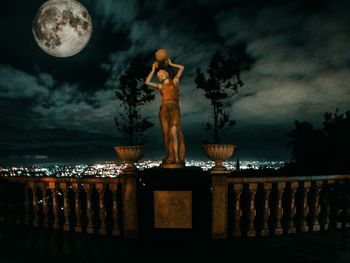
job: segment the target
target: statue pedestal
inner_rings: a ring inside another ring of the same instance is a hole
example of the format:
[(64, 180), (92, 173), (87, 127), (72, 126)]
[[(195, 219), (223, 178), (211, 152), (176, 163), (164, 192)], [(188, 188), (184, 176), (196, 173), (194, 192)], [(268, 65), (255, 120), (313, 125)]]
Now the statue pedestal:
[(139, 172), (138, 185), (138, 202), (140, 234), (140, 238), (155, 239), (210, 239), (211, 235), (211, 178), (209, 172), (204, 172), (200, 167), (179, 167), (176, 169), (169, 168), (165, 169), (159, 167), (144, 170)]

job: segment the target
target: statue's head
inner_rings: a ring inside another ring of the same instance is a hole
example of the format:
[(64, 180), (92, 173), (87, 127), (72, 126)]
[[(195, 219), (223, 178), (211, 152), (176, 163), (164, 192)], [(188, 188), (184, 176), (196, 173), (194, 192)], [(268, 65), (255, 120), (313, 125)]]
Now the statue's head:
[(169, 79), (169, 73), (165, 70), (162, 69), (157, 72), (157, 77), (160, 82), (164, 81), (165, 79)]

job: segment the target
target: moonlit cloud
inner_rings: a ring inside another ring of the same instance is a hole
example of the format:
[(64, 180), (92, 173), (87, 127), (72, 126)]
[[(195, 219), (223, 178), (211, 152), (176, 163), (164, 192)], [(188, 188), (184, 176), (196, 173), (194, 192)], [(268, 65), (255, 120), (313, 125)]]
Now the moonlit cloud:
[(48, 94), (48, 89), (52, 84), (50, 78), (45, 74), (41, 74), (38, 76), (34, 76), (25, 72), (16, 69), (8, 65), (0, 65), (0, 98), (29, 98), (39, 96), (44, 96)]
[(117, 0), (119, 1), (112, 0), (96, 1), (94, 0), (90, 2), (94, 5), (96, 13), (104, 18), (104, 22), (109, 19), (112, 20), (115, 26), (113, 27), (117, 30), (126, 26), (129, 26), (138, 14), (138, 1), (134, 0)]

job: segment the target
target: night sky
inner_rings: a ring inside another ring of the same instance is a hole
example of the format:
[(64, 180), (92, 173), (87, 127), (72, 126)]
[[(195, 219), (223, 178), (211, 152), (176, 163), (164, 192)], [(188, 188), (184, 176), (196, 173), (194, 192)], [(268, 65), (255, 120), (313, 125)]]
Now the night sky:
[[(315, 1), (271, 1), (155, 0), (85, 0), (80, 1), (89, 11), (93, 24), (92, 38), (84, 50), (77, 55), (69, 58), (55, 58), (42, 51), (33, 39), (32, 22), (35, 14), (44, 1), (2, 0), (0, 4), (0, 110), (1, 114), (0, 145), (0, 164), (69, 163), (117, 160), (112, 146), (123, 142), (114, 125), (114, 117), (117, 113), (117, 102), (115, 96), (118, 79), (132, 57), (166, 48), (174, 62), (186, 65), (185, 72), (180, 83), (182, 122), (187, 148), (187, 158), (206, 158), (201, 149), (202, 140), (209, 137), (201, 125), (209, 120), (211, 111), (209, 103), (195, 86), (194, 80), (196, 67), (200, 67), (205, 70), (212, 54), (217, 50), (225, 51), (236, 45), (244, 46), (252, 62), (248, 70), (242, 71), (241, 78), (245, 85), (234, 99), (231, 114), (238, 124), (224, 134), (226, 141), (239, 145), (233, 158), (248, 159), (290, 160), (290, 151), (285, 147), (289, 140), (285, 135), (293, 128), (295, 120), (308, 121), (319, 127), (322, 123), (322, 113), (329, 111), (334, 112), (337, 107), (342, 112), (350, 109), (350, 0)], [(158, 112), (161, 101), (160, 95), (155, 90), (156, 98), (143, 112), (156, 125), (146, 133), (146, 158), (159, 157), (163, 154), (163, 138), (158, 118)]]

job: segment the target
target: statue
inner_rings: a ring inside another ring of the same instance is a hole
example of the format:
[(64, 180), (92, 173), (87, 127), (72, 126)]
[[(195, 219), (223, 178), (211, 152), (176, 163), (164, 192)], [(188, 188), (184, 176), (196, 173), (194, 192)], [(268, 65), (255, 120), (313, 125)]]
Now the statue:
[[(159, 90), (162, 97), (162, 102), (159, 113), (160, 121), (164, 135), (164, 141), (166, 152), (166, 156), (163, 160), (161, 167), (166, 168), (179, 168), (184, 166), (185, 145), (183, 132), (181, 126), (181, 121), (179, 103), (179, 80), (184, 70), (184, 66), (174, 63), (168, 58), (167, 51), (163, 49), (161, 49), (156, 52), (156, 60), (152, 65), (152, 69), (146, 79), (146, 84)], [(176, 76), (172, 79), (167, 69), (170, 66), (178, 70)], [(159, 83), (152, 82), (152, 78), (157, 69), (156, 73)]]

